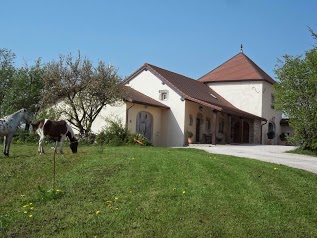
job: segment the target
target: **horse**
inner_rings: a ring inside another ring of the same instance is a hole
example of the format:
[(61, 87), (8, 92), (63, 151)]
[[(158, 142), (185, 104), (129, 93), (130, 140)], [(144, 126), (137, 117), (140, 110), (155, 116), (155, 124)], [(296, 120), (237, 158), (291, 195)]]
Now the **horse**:
[(5, 156), (9, 156), (9, 152), (11, 143), (13, 138), (13, 136), (18, 126), (23, 119), (28, 124), (32, 122), (31, 116), (27, 110), (23, 108), (12, 114), (0, 119), (0, 136), (4, 136), (4, 150), (3, 152)]
[(70, 141), (70, 147), (73, 153), (77, 153), (78, 142), (72, 129), (71, 126), (68, 125), (65, 120), (56, 121), (47, 119), (42, 119), (37, 122), (33, 124), (33, 122), (31, 125), (33, 129), (34, 133), (36, 131), (40, 137), (39, 142), (38, 149), (38, 153), (43, 154), (44, 154), (43, 144), (44, 142), (45, 137), (47, 136), (55, 142), (59, 142), (60, 144), (60, 153), (63, 154), (63, 143), (67, 135)]

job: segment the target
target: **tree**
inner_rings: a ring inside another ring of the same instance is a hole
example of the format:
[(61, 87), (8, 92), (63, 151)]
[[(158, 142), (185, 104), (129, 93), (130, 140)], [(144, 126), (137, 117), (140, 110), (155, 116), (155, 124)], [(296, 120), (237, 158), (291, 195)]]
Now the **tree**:
[(58, 61), (53, 61), (47, 64), (44, 68), (44, 73), (43, 77), (44, 81), (43, 99), (42, 103), (45, 108), (55, 105), (60, 114), (68, 120), (73, 126), (77, 128), (80, 133), (86, 135), (91, 131), (92, 124), (101, 111), (106, 105), (114, 103), (122, 98), (122, 91), (120, 85), (121, 80), (117, 73), (116, 69), (112, 66), (107, 66), (101, 60), (95, 68), (91, 61), (86, 58), (82, 58), (79, 51), (78, 57), (74, 59), (72, 55), (65, 56), (61, 55)]
[[(275, 73), (280, 81), (275, 86), (275, 104), (278, 110), (289, 116), (289, 123), (294, 128), (295, 132), (293, 140), (299, 143), (302, 148), (310, 150), (317, 151), (317, 70), (317, 48), (315, 45), (312, 49), (306, 51), (304, 55), (296, 56), (285, 55), (282, 60), (278, 60), (278, 65), (276, 66)], [(310, 29), (313, 37), (317, 40), (317, 35)]]
[(7, 89), (10, 88), (10, 82), (13, 75), (15, 71), (15, 69), (13, 65), (14, 64), (15, 54), (13, 53), (9, 50), (0, 48), (0, 116), (1, 116), (5, 115), (6, 111), (3, 105), (3, 100)]
[(20, 68), (17, 68), (11, 77), (10, 86), (5, 89), (5, 94), (3, 100), (3, 108), (5, 108), (6, 114), (14, 112), (22, 108), (27, 108), (32, 114), (36, 114), (39, 110), (39, 103), (41, 99), (41, 91), (43, 87), (43, 83), (42, 78), (43, 70), (41, 66), (41, 61), (39, 58), (35, 63), (35, 65), (30, 67), (26, 65)]

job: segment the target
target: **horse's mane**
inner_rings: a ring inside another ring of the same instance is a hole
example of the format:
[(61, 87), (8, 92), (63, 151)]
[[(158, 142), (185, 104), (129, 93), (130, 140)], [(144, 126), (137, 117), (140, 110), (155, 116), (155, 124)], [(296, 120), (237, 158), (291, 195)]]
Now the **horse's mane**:
[[(68, 133), (67, 132), (67, 135), (69, 139), (71, 141), (72, 141), (76, 140), (77, 142), (77, 137), (76, 139), (75, 134), (71, 126), (65, 121), (68, 129), (69, 131), (69, 133)], [(71, 134), (69, 135), (68, 135), (69, 134)]]

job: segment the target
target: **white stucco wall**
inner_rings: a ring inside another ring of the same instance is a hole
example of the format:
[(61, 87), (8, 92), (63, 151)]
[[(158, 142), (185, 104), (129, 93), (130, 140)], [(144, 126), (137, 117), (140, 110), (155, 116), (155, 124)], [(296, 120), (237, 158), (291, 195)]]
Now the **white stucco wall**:
[(120, 119), (123, 125), (125, 125), (126, 115), (126, 106), (124, 102), (119, 102), (113, 105), (108, 105), (102, 109), (100, 113), (97, 117), (92, 125), (92, 132), (97, 134), (101, 132), (106, 125), (106, 120), (107, 118), (114, 119)]
[[(130, 81), (126, 86), (129, 86), (150, 97), (166, 105), (171, 108), (168, 110), (164, 110), (161, 115), (162, 123), (161, 131), (157, 131), (164, 139), (159, 143), (163, 146), (182, 146), (184, 143), (184, 120), (185, 102), (181, 100), (180, 95), (173, 90), (167, 85), (162, 83), (162, 81), (148, 70), (142, 72)], [(168, 100), (160, 100), (160, 90), (168, 90)]]
[(261, 116), (262, 112), (262, 98), (263, 82), (257, 82), (253, 81), (249, 82), (245, 82), (241, 81), (242, 82), (218, 82), (207, 85), (210, 87), (227, 100), (235, 106), (240, 109), (258, 116)]
[(269, 121), (262, 128), (262, 143), (266, 144), (268, 143), (267, 138), (268, 126), (269, 122), (273, 122), (275, 124), (276, 136), (272, 143), (273, 144), (279, 143), (279, 136), (281, 133), (280, 126), (279, 124), (282, 117), (282, 113), (278, 112), (271, 108), (273, 88), (273, 85), (263, 81), (260, 82), (251, 81), (240, 82), (216, 82), (207, 85), (210, 87), (231, 103), (238, 108), (242, 110), (266, 119)]
[(262, 113), (262, 117), (266, 118), (269, 121), (263, 127), (262, 141), (265, 143), (269, 143), (267, 140), (267, 138), (268, 126), (271, 121), (275, 126), (275, 137), (273, 141), (272, 140), (272, 144), (279, 144), (280, 142), (279, 135), (280, 137), (281, 131), (280, 122), (282, 118), (282, 114), (271, 107), (272, 103), (273, 85), (265, 82), (263, 84), (263, 100)]

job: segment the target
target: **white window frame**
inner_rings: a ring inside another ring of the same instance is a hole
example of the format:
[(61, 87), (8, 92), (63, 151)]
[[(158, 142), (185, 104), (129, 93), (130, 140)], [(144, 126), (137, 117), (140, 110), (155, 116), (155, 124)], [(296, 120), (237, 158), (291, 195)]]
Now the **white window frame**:
[(163, 101), (167, 101), (169, 97), (169, 93), (168, 90), (159, 90), (159, 99)]

